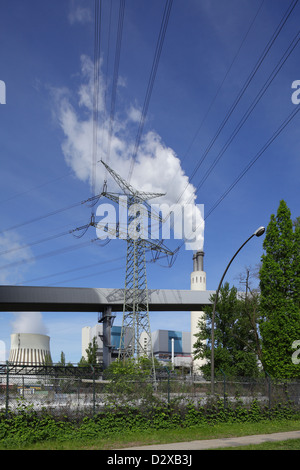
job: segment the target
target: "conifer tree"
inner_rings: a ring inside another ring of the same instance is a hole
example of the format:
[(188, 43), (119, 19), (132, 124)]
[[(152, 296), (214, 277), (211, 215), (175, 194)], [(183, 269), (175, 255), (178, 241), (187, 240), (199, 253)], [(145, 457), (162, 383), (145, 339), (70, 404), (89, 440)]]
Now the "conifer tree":
[(261, 293), (260, 300), (260, 330), (262, 341), (262, 358), (265, 370), (273, 377), (281, 378), (300, 377), (300, 367), (292, 362), (292, 343), (296, 340), (300, 340), (300, 227), (292, 222), (290, 211), (285, 202), (281, 199), (276, 216), (272, 214), (266, 233), (263, 245), (265, 252), (262, 256), (262, 263), (260, 271), (260, 289)]

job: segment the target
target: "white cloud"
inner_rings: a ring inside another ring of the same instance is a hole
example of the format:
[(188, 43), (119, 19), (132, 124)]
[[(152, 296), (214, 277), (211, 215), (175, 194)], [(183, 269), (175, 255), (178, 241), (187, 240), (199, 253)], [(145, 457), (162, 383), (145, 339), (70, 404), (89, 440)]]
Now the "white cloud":
[(68, 17), (69, 21), (71, 24), (78, 23), (82, 23), (82, 24), (91, 22), (92, 20), (92, 14), (90, 9), (85, 6), (85, 7), (80, 5), (77, 0), (71, 0), (70, 5), (70, 9)]
[[(23, 245), (21, 238), (16, 232), (11, 232), (7, 233), (0, 234), (0, 253), (2, 262), (0, 268), (0, 284), (14, 284), (22, 282), (24, 270), (28, 269), (27, 261), (33, 258), (33, 254), (29, 247), (24, 246), (24, 248), (20, 249)], [(22, 261), (24, 261), (24, 265), (22, 265)]]
[(139, 123), (142, 114), (141, 110), (138, 109), (132, 105), (131, 106), (128, 112), (129, 121), (130, 119), (132, 122)]
[[(62, 143), (62, 148), (66, 163), (72, 168), (78, 178), (91, 184), (92, 180), (93, 124), (92, 102), (93, 90), (93, 65), (91, 60), (84, 55), (81, 59), (81, 69), (83, 82), (78, 92), (79, 97), (76, 109), (71, 103), (70, 93), (63, 90), (57, 90), (58, 99), (57, 116), (65, 137)], [(180, 160), (173, 149), (165, 145), (158, 133), (153, 130), (146, 133), (142, 138), (130, 183), (138, 189), (144, 191), (166, 193), (166, 195), (155, 202), (171, 204), (180, 203), (183, 207), (187, 204), (196, 204), (195, 188), (189, 181), (182, 168)], [(132, 135), (132, 129), (139, 122), (141, 114), (137, 106), (131, 105), (124, 114), (126, 118), (115, 117), (114, 121), (113, 132), (109, 132), (109, 117), (105, 110), (104, 102), (105, 91), (104, 82), (100, 76), (99, 97), (99, 110), (97, 160), (103, 160), (124, 178), (128, 178), (130, 163), (133, 152), (136, 135)], [(104, 179), (105, 171), (104, 167), (98, 162), (97, 169), (97, 184), (96, 191), (101, 191)], [(198, 236), (197, 246), (193, 249), (203, 249), (204, 233), (202, 229)], [(109, 190), (114, 191), (118, 189), (113, 181), (109, 179)], [(194, 207), (196, 211), (200, 214), (198, 207)]]

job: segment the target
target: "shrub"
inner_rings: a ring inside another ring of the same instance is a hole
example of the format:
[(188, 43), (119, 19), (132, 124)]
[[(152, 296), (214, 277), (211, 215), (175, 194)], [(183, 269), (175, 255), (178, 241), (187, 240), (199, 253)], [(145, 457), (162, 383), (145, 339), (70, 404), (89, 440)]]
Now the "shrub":
[(268, 419), (294, 419), (300, 416), (292, 402), (284, 405), (279, 403), (270, 408), (265, 406), (261, 406), (257, 400), (253, 400), (248, 408), (238, 401), (234, 403), (227, 403), (219, 399), (206, 404), (197, 406), (189, 402), (183, 409), (176, 406), (158, 405), (142, 409), (128, 406), (122, 406), (99, 413), (93, 417), (85, 417), (79, 422), (70, 420), (66, 415), (58, 419), (44, 412), (39, 415), (33, 410), (31, 406), (27, 406), (25, 402), (21, 402), (17, 413), (11, 413), (7, 419), (4, 415), (0, 415), (0, 443), (3, 448), (21, 447), (40, 441), (54, 440), (61, 441), (73, 439), (100, 439), (105, 436), (134, 431), (144, 431), (154, 429), (175, 429), (181, 427), (186, 428), (205, 424), (212, 425), (219, 423), (232, 422), (240, 423), (247, 422), (256, 422)]

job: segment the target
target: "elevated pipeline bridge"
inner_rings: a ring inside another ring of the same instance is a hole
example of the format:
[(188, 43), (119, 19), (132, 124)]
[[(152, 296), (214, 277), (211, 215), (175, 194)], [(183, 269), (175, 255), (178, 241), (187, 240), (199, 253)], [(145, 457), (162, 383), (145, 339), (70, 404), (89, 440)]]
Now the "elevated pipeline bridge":
[[(102, 288), (47, 287), (37, 286), (19, 286), (5, 285), (0, 287), (0, 311), (26, 311), (71, 312), (101, 312), (108, 308), (113, 312), (123, 312), (124, 289)], [(202, 311), (206, 305), (211, 304), (210, 297), (216, 291), (204, 291), (155, 289), (153, 290), (148, 290), (149, 306), (149, 311)]]
[[(124, 294), (124, 289), (100, 288), (47, 287), (37, 286), (16, 286), (9, 285), (5, 286), (0, 286), (0, 311), (25, 312), (39, 311), (56, 312), (98, 312), (98, 322), (103, 322), (103, 365), (104, 369), (110, 364), (112, 351), (111, 340), (111, 328), (114, 316), (113, 312), (123, 312)], [(148, 290), (149, 311), (201, 311), (205, 310), (205, 306), (212, 303), (210, 299), (214, 291), (171, 290), (159, 289)]]

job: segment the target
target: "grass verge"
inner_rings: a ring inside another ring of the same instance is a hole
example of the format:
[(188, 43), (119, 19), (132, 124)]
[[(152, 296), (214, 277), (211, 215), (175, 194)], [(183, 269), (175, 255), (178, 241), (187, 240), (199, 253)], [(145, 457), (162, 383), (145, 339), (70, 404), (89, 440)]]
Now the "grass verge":
[(255, 444), (244, 446), (231, 447), (223, 448), (219, 448), (215, 450), (248, 450), (246, 451), (255, 450), (286, 450), (284, 451), (291, 450), (300, 450), (300, 439), (288, 439), (290, 440), (286, 440), (274, 442), (267, 442), (259, 444), (253, 445)]
[[(49, 441), (45, 441), (23, 446), (22, 445), (11, 447), (10, 450), (107, 450), (120, 449), (128, 447), (156, 444), (167, 444), (173, 442), (180, 442), (196, 440), (221, 438), (270, 433), (300, 430), (300, 420), (281, 420), (279, 421), (262, 421), (255, 423), (226, 423), (211, 425), (205, 424), (188, 428), (182, 428), (166, 430), (155, 430), (117, 433), (113, 436), (107, 437), (88, 438), (75, 440)], [(298, 439), (288, 444), (286, 440), (286, 445), (299, 446)], [(8, 448), (1, 446), (0, 440), (0, 451)], [(265, 443), (272, 444), (280, 445), (279, 443)], [(296, 450), (300, 447), (294, 447)], [(256, 448), (258, 446), (251, 446)], [(235, 449), (242, 449), (240, 447)]]

